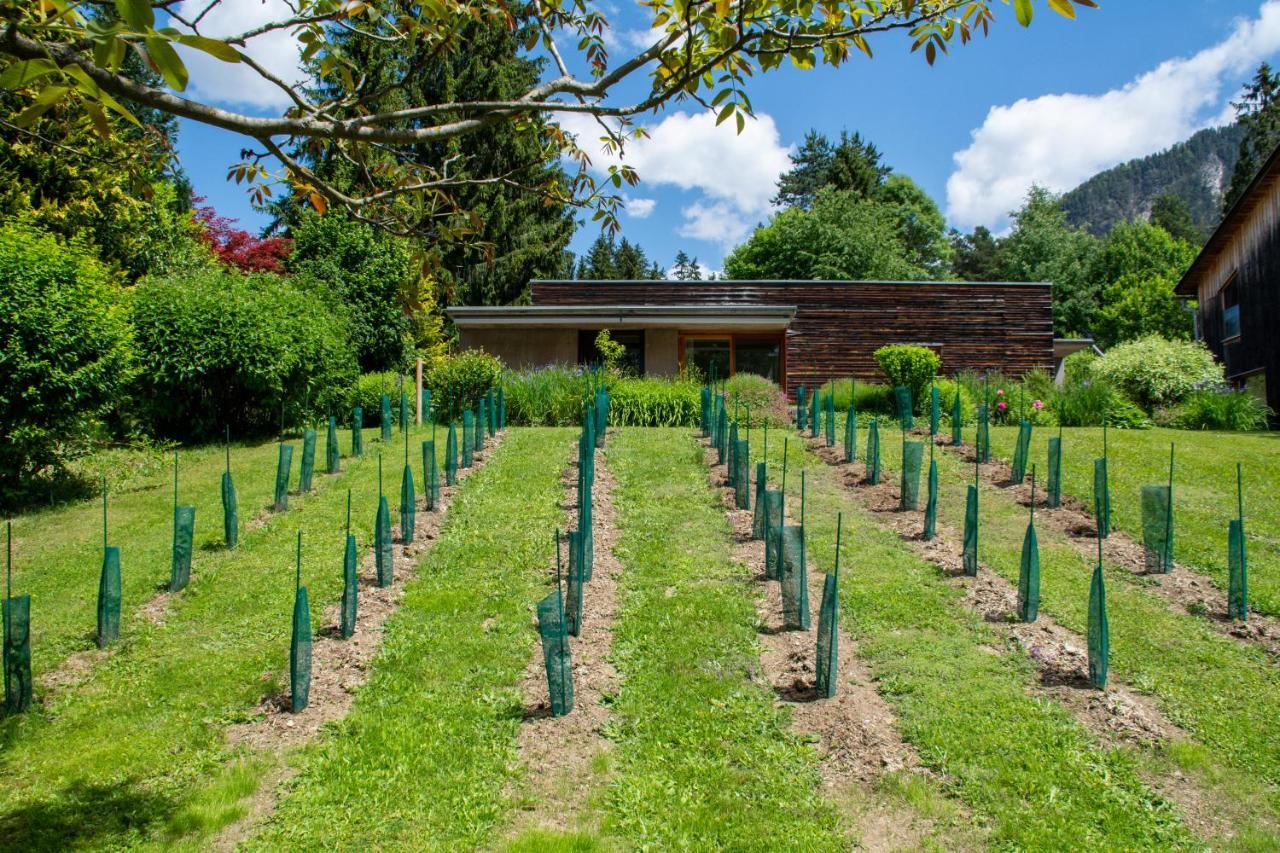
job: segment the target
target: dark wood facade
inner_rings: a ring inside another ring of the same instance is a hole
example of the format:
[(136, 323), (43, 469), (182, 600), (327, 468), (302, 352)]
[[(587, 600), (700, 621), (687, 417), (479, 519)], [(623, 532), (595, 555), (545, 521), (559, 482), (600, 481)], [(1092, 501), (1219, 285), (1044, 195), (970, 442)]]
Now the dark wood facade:
[(532, 283), (532, 303), (537, 306), (604, 305), (730, 305), (735, 304), (794, 305), (798, 309), (785, 337), (786, 388), (812, 387), (832, 378), (855, 377), (876, 380), (880, 374), (873, 355), (877, 348), (891, 344), (919, 344), (939, 352), (945, 376), (964, 371), (1001, 370), (1016, 377), (1032, 369), (1053, 369), (1053, 345), (1051, 289), (1049, 284), (1013, 283), (818, 281), (737, 281), (692, 283), (659, 281), (536, 281)]
[[(1197, 299), (1197, 334), (1223, 364), (1225, 377), (1238, 387), (1247, 388), (1262, 397), (1273, 411), (1280, 412), (1280, 152), (1278, 148), (1232, 208), (1177, 286), (1177, 294)], [(1234, 306), (1233, 317), (1226, 316), (1230, 306)]]

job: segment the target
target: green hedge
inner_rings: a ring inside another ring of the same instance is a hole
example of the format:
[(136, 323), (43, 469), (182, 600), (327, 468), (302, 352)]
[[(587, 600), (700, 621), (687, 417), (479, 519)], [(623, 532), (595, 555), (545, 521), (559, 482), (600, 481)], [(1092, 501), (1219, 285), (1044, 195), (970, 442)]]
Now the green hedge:
[(296, 425), (305, 417), (345, 409), (357, 377), (356, 361), (345, 317), (330, 310), (314, 295), (276, 276), (245, 276), (225, 271), (211, 271), (192, 276), (144, 281), (134, 289), (132, 309), (141, 366), (136, 397), (139, 412), (159, 435), (185, 440), (217, 439), (229, 425), (234, 435), (270, 434), (280, 427), (283, 404), (285, 424)]
[[(580, 423), (583, 403), (588, 392), (589, 376), (582, 368), (568, 365), (551, 365), (537, 370), (507, 371), (502, 376), (509, 423), (513, 425), (535, 425), (568, 426)], [(695, 426), (700, 414), (700, 385), (681, 379), (615, 377), (608, 380), (611, 398), (610, 423), (616, 426)]]

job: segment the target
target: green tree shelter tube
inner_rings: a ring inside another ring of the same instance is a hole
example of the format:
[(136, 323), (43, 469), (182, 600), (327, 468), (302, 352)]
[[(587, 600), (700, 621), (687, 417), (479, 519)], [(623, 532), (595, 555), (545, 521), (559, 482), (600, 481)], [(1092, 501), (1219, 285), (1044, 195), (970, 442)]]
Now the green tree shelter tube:
[(919, 488), (924, 446), (922, 441), (906, 441), (907, 433), (903, 432), (901, 480), (900, 487), (900, 511), (913, 511), (918, 509), (919, 501)]
[(825, 399), (825, 442), (827, 447), (834, 447), (835, 443), (835, 416), (834, 393), (834, 386), (831, 392)]
[(908, 431), (914, 428), (914, 422), (913, 403), (911, 389), (904, 385), (894, 387), (894, 395), (900, 428), (904, 431)]
[(838, 625), (840, 552), (842, 521), (842, 513), (837, 514), (837, 525), (834, 570), (825, 577), (819, 620), (815, 667), (816, 672), (815, 689), (819, 698), (832, 698), (836, 695), (838, 684)]
[(805, 473), (802, 469), (801, 514), (799, 525), (783, 525), (782, 532), (781, 591), (784, 627), (789, 630), (810, 630), (807, 571), (807, 557), (805, 537)]
[(234, 549), (238, 543), (238, 501), (230, 467), (229, 426), (227, 432), (227, 440), (225, 446), (226, 466), (221, 479), (221, 497), (224, 519), (224, 541), (227, 549)]
[(736, 458), (739, 447), (738, 425), (736, 415), (730, 424), (727, 448), (726, 475), (727, 485), (732, 488), (736, 488), (737, 462)]
[(843, 440), (843, 459), (845, 463), (851, 463), (857, 460), (857, 418), (856, 407), (851, 403), (847, 411), (846, 421)]
[(456, 425), (451, 421), (447, 432), (446, 447), (446, 456), (445, 467), (446, 485), (451, 486), (456, 485), (457, 479), (458, 457), (458, 439)]
[(866, 453), (866, 482), (871, 485), (877, 485), (880, 480), (881, 467), (880, 462), (880, 443), (878, 421), (873, 417), (869, 423)]
[(354, 406), (353, 411), (352, 442), (352, 456), (359, 457), (363, 455), (363, 411), (361, 406)]
[(975, 443), (975, 449), (978, 462), (984, 464), (988, 462), (990, 457), (989, 410), (985, 402), (978, 407), (977, 433)]
[(392, 410), (389, 395), (383, 392), (380, 399), (380, 436), (383, 441), (389, 441), (392, 436)]
[(795, 423), (797, 429), (803, 431), (807, 423), (806, 404), (806, 391), (803, 385), (797, 388), (796, 396)]
[(1094, 460), (1094, 510), (1097, 532), (1100, 537), (1107, 538), (1110, 532), (1110, 522), (1111, 510), (1109, 489), (1107, 419), (1104, 415), (1103, 430), (1103, 457)]
[(757, 540), (763, 540), (765, 529), (765, 517), (764, 496), (767, 489), (768, 428), (768, 422), (767, 417), (764, 422), (763, 454), (761, 459), (756, 466), (753, 522), (752, 529), (752, 539)]
[(438, 508), (439, 498), (439, 473), (436, 458), (436, 446), (434, 436), (433, 439), (422, 441), (423, 472), (426, 508), (429, 511), (434, 511)]
[(402, 543), (409, 544), (414, 540), (416, 524), (416, 493), (412, 469), (409, 457), (409, 445), (408, 430), (403, 431), (405, 441), (404, 465), (402, 475), (400, 513), (400, 524)]
[(399, 424), (402, 432), (407, 431), (409, 427), (409, 398), (407, 392), (402, 390), (400, 401)]
[(930, 437), (933, 438), (937, 436), (940, 428), (941, 404), (940, 392), (935, 383), (931, 384), (930, 395), (930, 405), (929, 428)]
[(556, 589), (537, 604), (538, 629), (542, 646), (552, 714), (557, 717), (566, 715), (573, 710), (573, 686), (571, 653), (566, 625), (564, 604), (561, 588), (561, 539), (559, 529), (555, 533), (557, 557)]
[(1059, 435), (1048, 440), (1048, 477), (1046, 501), (1046, 505), (1052, 508), (1061, 507), (1062, 429), (1059, 425)]
[(1237, 489), (1238, 517), (1229, 522), (1228, 531), (1228, 618), (1246, 621), (1248, 616), (1247, 567), (1247, 550), (1245, 534), (1242, 480), (1242, 465), (1237, 463)]
[(1028, 420), (1024, 419), (1020, 421), (1019, 428), (1012, 465), (1011, 481), (1015, 483), (1021, 483), (1025, 480), (1032, 434), (1032, 423)]
[(383, 491), (382, 464), (381, 454), (379, 454), (378, 482), (379, 486), (379, 500), (375, 523), (375, 565), (378, 586), (382, 588), (390, 587), (394, 581), (394, 569), (391, 526), (388, 501)]
[(336, 417), (328, 417), (325, 448), (326, 456), (326, 470), (328, 474), (338, 474), (340, 469), (340, 450), (338, 442)]
[(185, 588), (189, 583), (192, 565), (195, 507), (187, 505), (180, 505), (178, 501), (178, 454), (175, 450), (174, 459), (174, 494), (173, 533), (171, 555), (171, 574), (169, 588), (170, 592), (177, 592)]
[(1029, 522), (1024, 537), (1021, 554), (1017, 604), (1019, 621), (1030, 623), (1037, 620), (1040, 597), (1040, 562), (1038, 550), (1038, 540), (1034, 523), (1034, 517), (1036, 486), (1036, 470), (1033, 464), (1031, 474), (1031, 494)]
[(462, 416), (462, 444), (460, 460), (460, 468), (470, 468), (472, 464), (474, 431), (474, 413), (467, 409)]
[(962, 446), (962, 430), (963, 420), (962, 397), (961, 386), (956, 382), (955, 387), (951, 416), (951, 445), (957, 447)]
[(1141, 490), (1141, 502), (1143, 522), (1143, 538), (1145, 569), (1148, 574), (1168, 574), (1173, 569), (1173, 495), (1174, 449), (1171, 444), (1168, 485), (1144, 485)]
[(22, 714), (29, 709), (32, 702), (32, 680), (30, 642), (30, 595), (14, 597), (12, 593), (12, 533), (11, 522), (6, 522), (7, 536), (6, 563), (6, 594), (2, 609), (3, 631), (4, 706), (6, 715)]
[(295, 600), (293, 609), (290, 654), (290, 675), (291, 709), (292, 713), (299, 713), (308, 706), (312, 663), (312, 632), (307, 587), (301, 585), (300, 578), (302, 533), (298, 530), (295, 584)]
[(294, 449), (292, 445), (288, 445), (281, 442), (278, 447), (278, 461), (275, 484), (273, 508), (277, 513), (287, 510), (288, 506), (289, 484), (292, 459)]
[(925, 541), (929, 541), (936, 537), (938, 493), (939, 481), (937, 464), (934, 455), (934, 442), (930, 442), (930, 458), (927, 482), (927, 494), (922, 537)]
[(809, 430), (811, 438), (818, 438), (820, 430), (820, 408), (822, 405), (822, 396), (819, 390), (814, 393), (813, 399), (809, 407)]
[(1103, 539), (1100, 535), (1097, 540), (1098, 544), (1098, 561), (1092, 574), (1088, 606), (1087, 644), (1088, 648), (1088, 675), (1091, 685), (1099, 690), (1105, 688), (1109, 665), (1109, 632), (1106, 609), (1105, 588), (1102, 564), (1102, 545)]
[(789, 438), (784, 438), (784, 448), (781, 483), (780, 490), (766, 490), (765, 495), (766, 510), (765, 521), (765, 538), (766, 552), (765, 575), (767, 580), (779, 580), (781, 576), (782, 552), (782, 530), (785, 520), (785, 494), (787, 467), (787, 452), (789, 448)]
[(108, 530), (108, 507), (107, 482), (104, 476), (103, 481), (103, 563), (100, 575), (97, 606), (97, 623), (96, 642), (99, 648), (104, 648), (118, 640), (120, 631), (121, 609), (121, 553), (119, 547), (109, 545)]
[(340, 631), (343, 639), (348, 639), (354, 634), (357, 622), (358, 576), (358, 557), (356, 537), (350, 531), (351, 505), (351, 490), (348, 488), (347, 502), (346, 531), (343, 570), (344, 586), (340, 606)]
[(304, 493), (312, 491), (317, 441), (317, 433), (315, 429), (309, 427), (304, 429), (300, 467), (300, 478), (298, 488), (299, 492)]
[(571, 530), (567, 533), (568, 549), (568, 570), (566, 580), (565, 620), (566, 630), (573, 637), (580, 636), (582, 624), (583, 595), (585, 581), (582, 531)]
[(966, 576), (974, 577), (978, 574), (979, 555), (979, 478), (980, 470), (978, 462), (975, 457), (974, 476), (974, 482), (967, 487), (965, 518), (963, 536), (963, 549), (962, 553), (963, 571)]

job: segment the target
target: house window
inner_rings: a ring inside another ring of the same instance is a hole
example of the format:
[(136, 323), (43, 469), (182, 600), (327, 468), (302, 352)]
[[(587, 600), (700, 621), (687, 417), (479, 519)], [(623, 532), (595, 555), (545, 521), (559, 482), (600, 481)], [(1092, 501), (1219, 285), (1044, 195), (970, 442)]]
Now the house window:
[(728, 337), (721, 338), (689, 338), (685, 340), (683, 351), (683, 364), (693, 366), (703, 378), (708, 380), (713, 377), (720, 379), (729, 376), (732, 371), (732, 339)]
[(1222, 332), (1224, 341), (1241, 336), (1241, 323), (1237, 284), (1234, 276), (1222, 290), (1220, 295), (1222, 310)]
[(780, 377), (780, 341), (776, 338), (761, 339), (739, 338), (734, 341), (735, 350), (734, 365), (735, 372), (757, 374), (774, 382), (778, 382)]
[(760, 375), (780, 384), (783, 379), (782, 337), (778, 335), (744, 334), (691, 334), (681, 336), (680, 350), (682, 367), (695, 368), (701, 376), (708, 379), (714, 374), (717, 379), (744, 372)]

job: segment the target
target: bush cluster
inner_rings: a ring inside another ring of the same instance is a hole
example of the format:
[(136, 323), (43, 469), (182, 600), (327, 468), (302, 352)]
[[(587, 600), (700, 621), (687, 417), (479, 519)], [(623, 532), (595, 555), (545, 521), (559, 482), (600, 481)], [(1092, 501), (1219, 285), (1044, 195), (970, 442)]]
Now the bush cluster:
[(1157, 336), (1150, 336), (1116, 346), (1090, 366), (1094, 378), (1108, 381), (1146, 411), (1151, 412), (1157, 407), (1176, 404), (1194, 390), (1221, 383), (1223, 379), (1222, 368), (1203, 344), (1189, 341), (1170, 341)]
[(753, 427), (763, 426), (766, 421), (772, 426), (778, 427), (786, 425), (790, 419), (786, 398), (777, 384), (762, 376), (749, 373), (737, 373), (723, 383), (731, 413), (740, 407), (740, 422)]
[[(491, 389), (496, 387), (502, 372), (502, 364), (498, 358), (481, 350), (468, 350), (442, 358), (432, 365), (424, 381), (432, 392), (432, 404), (437, 421), (444, 422), (460, 418), (465, 410), (474, 409), (480, 400)], [(510, 419), (510, 404), (508, 404), (508, 414)]]
[(414, 377), (404, 373), (382, 372), (364, 374), (360, 376), (354, 386), (349, 405), (345, 407), (343, 412), (335, 412), (341, 422), (346, 422), (351, 416), (349, 409), (358, 404), (362, 409), (362, 424), (367, 427), (381, 426), (381, 398), (384, 393), (389, 395), (394, 422), (398, 424), (401, 396), (402, 392), (408, 395), (410, 418), (415, 414), (416, 392)]
[(917, 411), (921, 410), (921, 401), (927, 399), (927, 391), (932, 380), (936, 377), (941, 364), (940, 356), (932, 350), (925, 347), (910, 345), (891, 345), (878, 348), (874, 354), (874, 358), (891, 386), (904, 385), (910, 389)]

